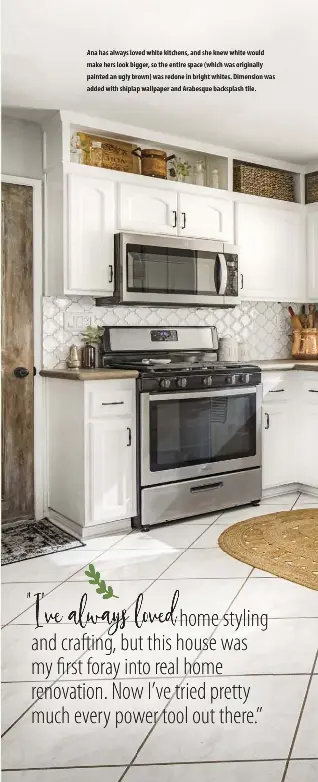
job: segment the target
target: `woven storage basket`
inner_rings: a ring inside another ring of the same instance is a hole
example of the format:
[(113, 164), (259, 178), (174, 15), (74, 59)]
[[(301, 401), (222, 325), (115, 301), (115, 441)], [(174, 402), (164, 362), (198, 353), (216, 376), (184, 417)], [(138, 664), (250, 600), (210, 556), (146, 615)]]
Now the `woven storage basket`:
[(293, 176), (291, 173), (275, 169), (267, 168), (245, 163), (234, 161), (233, 172), (233, 190), (237, 192), (287, 201), (294, 201), (294, 185)]
[(318, 202), (318, 172), (312, 172), (305, 176), (306, 200), (307, 204)]

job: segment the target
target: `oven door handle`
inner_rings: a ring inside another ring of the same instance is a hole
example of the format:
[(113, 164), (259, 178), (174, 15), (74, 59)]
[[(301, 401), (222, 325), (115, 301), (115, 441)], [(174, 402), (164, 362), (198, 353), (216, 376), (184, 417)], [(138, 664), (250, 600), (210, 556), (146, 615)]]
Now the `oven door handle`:
[(219, 253), (217, 257), (218, 257), (218, 261), (220, 265), (220, 287), (218, 293), (220, 295), (224, 295), (225, 293), (228, 281), (228, 270), (225, 255), (221, 253)]
[(150, 393), (146, 394), (150, 402), (155, 401), (167, 401), (172, 400), (176, 401), (184, 399), (202, 399), (206, 398), (210, 399), (222, 397), (226, 397), (248, 395), (255, 395), (258, 388), (261, 389), (261, 385), (256, 385), (258, 386), (230, 388), (219, 389), (208, 391), (204, 390), (200, 391), (190, 391), (156, 394), (158, 393)]
[(219, 488), (222, 488), (224, 484), (222, 483), (224, 482), (220, 481), (219, 482), (197, 486), (191, 487), (190, 489), (190, 493), (192, 494), (201, 492), (206, 491), (208, 491)]

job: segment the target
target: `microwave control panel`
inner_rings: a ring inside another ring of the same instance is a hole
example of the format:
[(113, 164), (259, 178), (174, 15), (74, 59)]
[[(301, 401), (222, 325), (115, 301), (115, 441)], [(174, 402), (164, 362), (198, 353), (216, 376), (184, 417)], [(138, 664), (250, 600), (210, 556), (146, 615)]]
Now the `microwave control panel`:
[(238, 256), (234, 255), (226, 254), (227, 274), (227, 283), (225, 292), (225, 296), (238, 296)]

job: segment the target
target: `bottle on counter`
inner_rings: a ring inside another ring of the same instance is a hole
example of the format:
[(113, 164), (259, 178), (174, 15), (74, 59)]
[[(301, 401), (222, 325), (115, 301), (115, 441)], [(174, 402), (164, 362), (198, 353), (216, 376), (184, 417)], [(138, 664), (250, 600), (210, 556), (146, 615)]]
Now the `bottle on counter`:
[(95, 346), (90, 344), (85, 344), (82, 350), (82, 367), (86, 369), (94, 369), (96, 365), (96, 359)]

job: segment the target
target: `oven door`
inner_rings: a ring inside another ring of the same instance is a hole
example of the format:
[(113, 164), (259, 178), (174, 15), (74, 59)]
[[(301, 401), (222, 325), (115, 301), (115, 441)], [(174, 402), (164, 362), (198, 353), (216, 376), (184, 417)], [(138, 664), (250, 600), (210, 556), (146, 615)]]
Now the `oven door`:
[(262, 393), (261, 385), (256, 387), (206, 391), (154, 394), (142, 393), (140, 397), (141, 453), (141, 487), (180, 480), (260, 467), (261, 463), (261, 403)]

